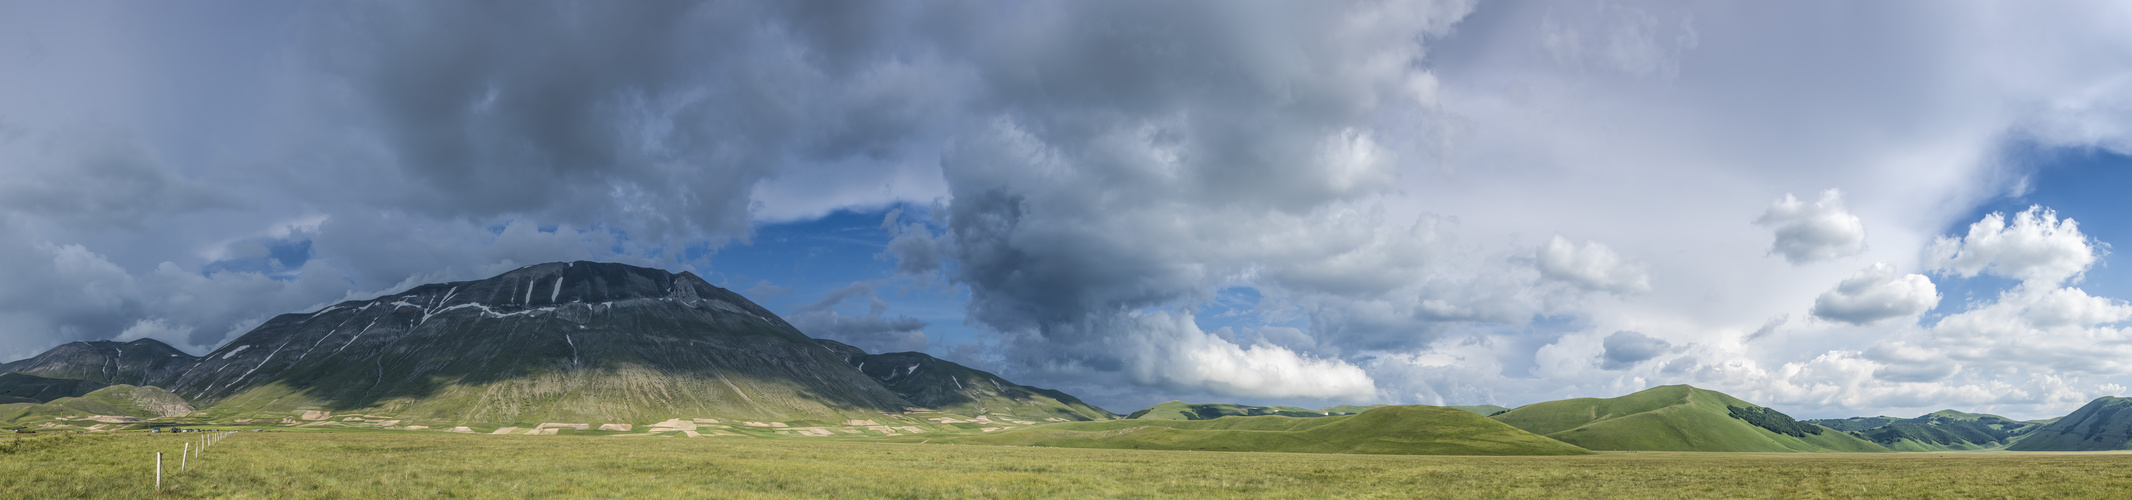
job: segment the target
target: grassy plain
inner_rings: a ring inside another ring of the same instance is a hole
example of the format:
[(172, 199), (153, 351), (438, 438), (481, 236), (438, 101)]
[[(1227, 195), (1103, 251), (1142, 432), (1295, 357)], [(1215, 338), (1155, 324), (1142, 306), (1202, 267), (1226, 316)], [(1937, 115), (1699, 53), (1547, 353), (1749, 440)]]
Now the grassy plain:
[(217, 444), (187, 472), (175, 473), (178, 450), (195, 435), (99, 434), (0, 440), (0, 498), (152, 498), (151, 454), (166, 452), (165, 498), (521, 498), (530, 497), (723, 498), (837, 497), (862, 498), (1182, 497), (1187, 498), (1283, 497), (1614, 498), (1652, 497), (1799, 498), (1905, 497), (1966, 498), (2132, 498), (2132, 454), (1983, 452), (1850, 454), (1647, 453), (1552, 457), (1387, 456), (1078, 449), (803, 440), (560, 436), (504, 436), (401, 432), (238, 433)]

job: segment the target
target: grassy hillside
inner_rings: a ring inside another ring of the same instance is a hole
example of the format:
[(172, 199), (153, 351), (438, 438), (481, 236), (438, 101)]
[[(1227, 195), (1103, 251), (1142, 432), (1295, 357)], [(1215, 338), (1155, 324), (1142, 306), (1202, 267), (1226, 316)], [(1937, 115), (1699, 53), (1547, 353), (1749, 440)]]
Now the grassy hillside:
[(1562, 455), (1589, 454), (1587, 450), (1519, 430), (1464, 410), (1427, 406), (1389, 406), (1354, 415), (1307, 418), (1276, 416), (1236, 416), (1209, 420), (1139, 419), (1055, 424), (956, 439), (952, 442), (1004, 445), (1082, 448), (1438, 455)]
[(1863, 431), (1884, 426), (1902, 420), (1896, 417), (1880, 416), (1873, 417), (1855, 417), (1840, 419), (1815, 419), (1803, 420), (1803, 422), (1819, 425), (1840, 431), (1851, 432)]
[(1683, 385), (1657, 387), (1621, 397), (1607, 399), (1583, 398), (1531, 404), (1491, 418), (1524, 430), (1594, 450), (1640, 450), (1755, 452), (1880, 452), (1888, 449), (1854, 436), (1810, 424), (1803, 424), (1778, 413), (1724, 394)]
[(2088, 451), (2132, 449), (2132, 398), (2101, 397), (2066, 416), (2035, 429), (2006, 449), (2019, 451)]
[(2017, 421), (1994, 415), (1965, 413), (1953, 410), (1944, 410), (1915, 418), (1895, 421), (1881, 426), (1854, 432), (1853, 434), (1896, 451), (1941, 451), (1998, 449), (2006, 446), (2043, 424)]
[(1510, 408), (1494, 405), (1462, 405), (1458, 406), (1450, 406), (1448, 407), (1470, 411), (1484, 416), (1488, 416), (1507, 411)]
[(44, 403), (26, 403), (0, 404), (0, 422), (14, 426), (53, 421), (59, 418), (81, 418), (95, 415), (132, 417), (146, 419), (182, 415), (193, 412), (195, 408), (180, 397), (156, 387), (139, 387), (128, 385), (115, 385), (102, 388), (77, 397), (63, 397)]
[(1322, 417), (1327, 416), (1325, 412), (1290, 406), (1276, 406), (1260, 407), (1223, 403), (1187, 403), (1180, 401), (1168, 401), (1129, 414), (1126, 419), (1193, 420), (1208, 420), (1228, 416), (1256, 416), (1275, 415), (1300, 418)]

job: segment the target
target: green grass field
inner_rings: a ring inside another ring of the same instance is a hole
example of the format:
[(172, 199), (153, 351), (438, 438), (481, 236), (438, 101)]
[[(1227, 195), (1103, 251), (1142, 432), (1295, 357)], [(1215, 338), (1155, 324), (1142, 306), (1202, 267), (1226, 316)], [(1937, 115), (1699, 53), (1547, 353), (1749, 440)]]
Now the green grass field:
[(151, 456), (166, 451), (165, 498), (519, 498), (536, 497), (723, 498), (839, 497), (843, 498), (1102, 497), (1624, 498), (1628, 497), (1825, 498), (1875, 497), (1998, 498), (2124, 498), (2132, 495), (2132, 453), (1745, 454), (1651, 453), (1550, 457), (1407, 456), (1116, 450), (729, 438), (721, 439), (466, 435), (401, 432), (240, 433), (220, 442), (185, 473), (175, 473), (178, 449), (194, 435), (96, 434), (0, 440), (0, 498), (152, 498)]
[(1576, 455), (1592, 453), (1567, 443), (1532, 434), (1466, 410), (1429, 406), (1386, 406), (1351, 415), (1296, 418), (1276, 415), (1220, 418), (1209, 420), (1135, 419), (1055, 424), (948, 439), (977, 444), (1121, 449), (1444, 455)]

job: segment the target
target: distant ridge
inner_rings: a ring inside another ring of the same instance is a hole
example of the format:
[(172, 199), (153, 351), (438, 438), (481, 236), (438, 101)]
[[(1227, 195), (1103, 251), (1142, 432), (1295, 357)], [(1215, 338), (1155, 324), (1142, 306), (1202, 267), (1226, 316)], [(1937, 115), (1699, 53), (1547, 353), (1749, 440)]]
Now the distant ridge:
[(1987, 450), (2005, 448), (2044, 424), (2037, 422), (2016, 421), (1995, 415), (1967, 413), (1953, 410), (1944, 410), (1909, 419), (1895, 419), (1891, 417), (1868, 417), (1847, 419), (1811, 420), (1807, 422), (1845, 431), (1895, 451), (1919, 451)]
[(106, 341), (88, 341), (63, 344), (31, 358), (0, 364), (0, 372), (16, 372), (52, 378), (88, 380), (108, 384), (169, 387), (183, 371), (198, 362), (199, 358), (187, 354), (157, 340), (145, 338), (128, 342)]
[(2132, 398), (2116, 397), (2103, 397), (2092, 401), (2072, 413), (2053, 422), (2035, 429), (2006, 449), (2014, 451), (2092, 451), (2132, 449)]
[(1592, 452), (1563, 442), (1526, 432), (1465, 410), (1419, 405), (1380, 407), (1352, 415), (1299, 418), (1274, 415), (1262, 416), (1229, 416), (1206, 420), (1134, 419), (1054, 424), (955, 439), (951, 442), (1004, 445), (1118, 449), (1434, 455), (1584, 455)]
[(1594, 450), (1648, 450), (1754, 452), (1874, 452), (1888, 449), (1851, 435), (1794, 420), (1779, 412), (1749, 403), (1725, 394), (1684, 385), (1661, 386), (1612, 399), (1582, 398), (1529, 404), (1491, 417), (1514, 427)]
[(995, 413), (1037, 420), (1053, 419), (1075, 421), (1112, 419), (1116, 415), (1060, 391), (1019, 385), (993, 374), (917, 352), (870, 354), (859, 348), (827, 339), (815, 340), (840, 355), (848, 363), (917, 407), (968, 414)]

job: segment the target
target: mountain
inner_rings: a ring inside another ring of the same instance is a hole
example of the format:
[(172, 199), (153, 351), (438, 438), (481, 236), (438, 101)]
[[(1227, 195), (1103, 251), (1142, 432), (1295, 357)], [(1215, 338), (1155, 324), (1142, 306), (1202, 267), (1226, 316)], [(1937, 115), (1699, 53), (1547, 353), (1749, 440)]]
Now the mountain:
[(870, 354), (859, 348), (831, 340), (815, 339), (818, 343), (838, 354), (849, 364), (915, 406), (970, 415), (997, 414), (1036, 420), (1052, 419), (1076, 421), (1112, 419), (1115, 415), (1062, 392), (1015, 384), (993, 374), (917, 352)]
[(1777, 411), (1743, 401), (1725, 394), (1683, 385), (1662, 386), (1611, 399), (1582, 398), (1529, 404), (1489, 418), (1524, 430), (1594, 450), (1736, 451), (1741, 452), (1888, 451), (1883, 447), (1845, 433), (1797, 421)]
[(1233, 416), (1208, 420), (1135, 419), (1053, 424), (960, 438), (950, 441), (980, 444), (1085, 448), (1434, 455), (1589, 455), (1588, 450), (1526, 432), (1465, 410), (1428, 406), (1387, 406), (1352, 415), (1299, 418), (1280, 416)]
[(153, 386), (114, 385), (100, 389), (78, 397), (53, 400), (49, 404), (97, 415), (129, 416), (143, 419), (183, 415), (193, 412), (196, 408), (175, 394)]
[(89, 380), (50, 378), (14, 372), (0, 373), (0, 404), (17, 403), (42, 403), (61, 398), (82, 396), (108, 385)]
[(0, 404), (0, 423), (26, 427), (33, 423), (42, 428), (88, 427), (100, 423), (124, 423), (163, 417), (184, 415), (195, 411), (194, 407), (181, 398), (160, 388), (125, 385), (115, 385), (100, 388), (81, 395), (57, 398), (41, 403), (22, 403)]
[(423, 285), (377, 299), (342, 302), (313, 313), (279, 315), (211, 353), (178, 376), (171, 390), (209, 409), (215, 419), (280, 419), (306, 411), (360, 413), (434, 425), (503, 425), (543, 422), (646, 423), (681, 418), (832, 422), (884, 418), (912, 405), (769, 311), (728, 290), (711, 285), (695, 275), (607, 263), (575, 262), (531, 265), (484, 280)]
[(1187, 403), (1180, 401), (1168, 401), (1135, 412), (1125, 417), (1130, 419), (1185, 420), (1209, 420), (1229, 416), (1255, 416), (1274, 415), (1303, 418), (1328, 416), (1328, 412), (1287, 406), (1277, 406), (1261, 407), (1224, 403)]
[(1851, 432), (1861, 431), (1881, 427), (1896, 422), (1904, 420), (1896, 417), (1880, 416), (1873, 417), (1854, 417), (1842, 419), (1810, 419), (1803, 422), (1819, 425), (1840, 431)]
[[(1834, 420), (1810, 420), (1809, 423), (1831, 422), (1842, 426), (1823, 425), (1850, 433), (1896, 451), (1938, 451), (1995, 449), (2002, 448), (2043, 425), (2039, 422), (2016, 421), (1995, 415), (1966, 413), (1953, 410), (1943, 410), (1911, 419), (1893, 419), (1889, 417), (1877, 417)], [(1878, 421), (1880, 425), (1868, 425)]]
[(154, 339), (142, 339), (129, 342), (105, 341), (75, 342), (61, 345), (36, 356), (0, 365), (0, 372), (16, 372), (52, 378), (89, 380), (109, 384), (169, 387), (182, 371), (196, 363), (199, 359)]
[(2132, 398), (2114, 397), (2103, 397), (2092, 401), (2070, 414), (2033, 430), (2006, 449), (2014, 451), (2087, 451), (2132, 449)]

